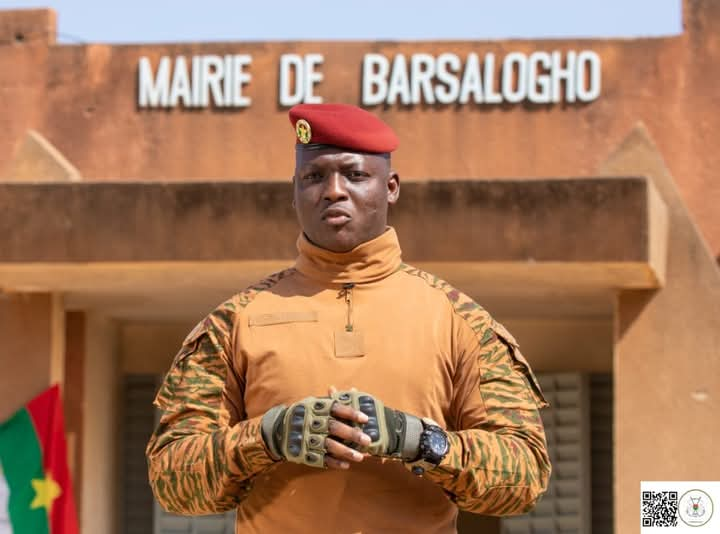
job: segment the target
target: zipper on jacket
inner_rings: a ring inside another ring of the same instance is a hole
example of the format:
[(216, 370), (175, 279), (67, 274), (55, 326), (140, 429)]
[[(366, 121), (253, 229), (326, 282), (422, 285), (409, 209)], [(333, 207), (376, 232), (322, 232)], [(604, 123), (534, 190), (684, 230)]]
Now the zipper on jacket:
[(344, 296), (347, 307), (347, 316), (345, 328), (345, 331), (349, 332), (353, 332), (352, 309), (353, 304), (352, 299), (352, 290), (355, 284), (353, 283), (344, 283), (342, 287), (342, 296)]

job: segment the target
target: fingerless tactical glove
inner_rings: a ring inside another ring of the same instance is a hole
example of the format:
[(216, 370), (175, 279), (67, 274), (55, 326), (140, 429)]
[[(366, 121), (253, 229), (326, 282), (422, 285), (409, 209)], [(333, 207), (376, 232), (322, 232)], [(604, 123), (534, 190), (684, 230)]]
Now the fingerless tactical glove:
[(371, 438), (371, 444), (363, 450), (377, 456), (395, 457), (410, 461), (414, 460), (419, 456), (420, 438), (423, 428), (421, 419), (406, 413), (387, 407), (379, 400), (367, 393), (355, 391), (342, 391), (334, 393), (331, 397), (334, 401), (351, 406), (367, 415), (369, 421), (364, 424), (342, 421), (347, 424), (360, 428)]
[(283, 458), (291, 462), (303, 464), (314, 467), (324, 467), (324, 459), (326, 452), (325, 443), (328, 433), (328, 426), (333, 400), (327, 397), (308, 397), (288, 407), (281, 405), (270, 409), (262, 418), (262, 435), (273, 456), (278, 459)]

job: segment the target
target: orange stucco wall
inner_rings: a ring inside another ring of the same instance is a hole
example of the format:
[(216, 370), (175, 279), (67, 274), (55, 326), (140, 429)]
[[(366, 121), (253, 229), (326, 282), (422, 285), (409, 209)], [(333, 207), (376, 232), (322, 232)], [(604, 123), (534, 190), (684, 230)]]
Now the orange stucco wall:
[[(720, 168), (718, 96), (716, 88), (720, 62), (720, 3), (686, 0), (684, 35), (657, 39), (471, 42), (356, 42), (218, 43), (121, 46), (95, 45), (54, 45), (51, 37), (13, 40), (21, 26), (29, 37), (34, 26), (52, 27), (54, 18), (46, 12), (0, 12), (0, 31), (4, 43), (0, 50), (0, 176), (28, 128), (36, 129), (61, 151), (86, 179), (226, 179), (267, 180), (286, 179), (292, 172), (292, 134), (284, 108), (278, 104), (278, 65), (282, 53), (323, 53), (322, 79), (315, 91), (327, 101), (360, 103), (362, 57), (367, 53), (381, 53), (390, 58), (397, 54), (454, 52), (461, 58), (493, 52), (498, 59), (513, 51), (594, 50), (602, 60), (602, 93), (591, 103), (536, 104), (376, 106), (371, 108), (397, 129), (402, 143), (394, 163), (405, 179), (576, 176), (590, 175), (638, 120), (645, 123), (678, 182), (684, 198), (716, 255), (720, 252), (720, 219), (716, 210), (720, 197), (716, 170)], [(252, 54), (251, 81), (243, 91), (253, 102), (247, 109), (150, 110), (137, 108), (138, 60), (147, 55), (155, 66), (162, 55)]]
[(64, 313), (61, 302), (51, 294), (44, 293), (24, 294), (4, 293), (0, 292), (0, 337), (4, 342), (2, 364), (2, 373), (0, 373), (0, 421), (4, 421), (29, 400), (55, 382), (63, 382), (64, 364), (62, 360), (64, 345)]

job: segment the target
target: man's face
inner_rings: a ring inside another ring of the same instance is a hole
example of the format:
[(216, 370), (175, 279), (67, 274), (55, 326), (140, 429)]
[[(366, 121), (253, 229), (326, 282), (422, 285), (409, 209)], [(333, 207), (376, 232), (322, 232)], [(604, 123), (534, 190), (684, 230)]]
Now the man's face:
[(320, 150), (297, 150), (295, 174), (293, 178), (295, 206), (299, 222), (306, 236), (317, 246), (336, 252), (345, 252), (382, 234), (386, 230), (388, 207), (397, 201), (399, 194), (399, 176), (390, 169), (389, 159), (381, 155), (350, 152), (337, 148), (327, 148)]

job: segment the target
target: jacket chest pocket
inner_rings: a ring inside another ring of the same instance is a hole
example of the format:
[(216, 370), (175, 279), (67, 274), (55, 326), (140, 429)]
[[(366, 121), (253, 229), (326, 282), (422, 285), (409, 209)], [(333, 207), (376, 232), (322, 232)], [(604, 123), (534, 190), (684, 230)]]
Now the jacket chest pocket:
[(317, 311), (310, 310), (308, 311), (272, 312), (266, 313), (253, 314), (248, 317), (248, 323), (250, 327), (258, 327), (292, 323), (314, 322), (318, 322), (318, 315)]
[(262, 365), (288, 366), (292, 367), (309, 357), (311, 352), (317, 355), (318, 343), (322, 342), (323, 334), (318, 312), (314, 310), (271, 312), (253, 314), (248, 317), (248, 324), (250, 337), (249, 350), (250, 360)]
[(274, 312), (252, 314), (248, 316), (248, 336), (243, 343), (247, 358), (245, 400), (248, 414), (261, 413), (273, 405), (291, 402), (315, 393), (324, 394), (328, 386), (325, 379), (332, 346), (332, 331), (320, 322), (318, 311), (300, 311)]

